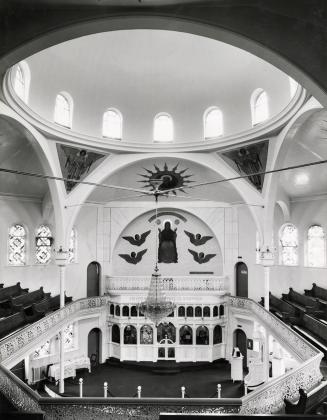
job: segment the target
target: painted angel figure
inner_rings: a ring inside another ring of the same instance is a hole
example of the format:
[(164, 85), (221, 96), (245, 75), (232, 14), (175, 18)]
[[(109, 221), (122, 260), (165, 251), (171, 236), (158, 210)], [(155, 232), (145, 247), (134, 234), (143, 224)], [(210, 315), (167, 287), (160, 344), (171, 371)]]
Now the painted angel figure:
[(206, 254), (206, 256), (203, 252), (197, 253), (197, 252), (190, 249), (187, 250), (192, 254), (192, 255), (195, 261), (200, 264), (206, 263), (211, 259), (217, 255), (215, 254)]
[(200, 233), (194, 234), (185, 230), (184, 229), (185, 234), (190, 238), (190, 242), (196, 246), (199, 246), (204, 244), (208, 241), (214, 237), (212, 236), (202, 236)]

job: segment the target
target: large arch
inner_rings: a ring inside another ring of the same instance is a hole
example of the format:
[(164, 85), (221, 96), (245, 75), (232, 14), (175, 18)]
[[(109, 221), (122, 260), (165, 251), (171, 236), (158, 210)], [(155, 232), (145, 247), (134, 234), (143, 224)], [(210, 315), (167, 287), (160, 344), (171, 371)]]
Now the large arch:
[[(230, 178), (238, 175), (224, 160), (217, 155), (213, 155), (194, 153), (183, 154), (169, 153), (161, 154), (155, 153), (141, 154), (133, 154), (111, 155), (100, 164), (84, 181), (98, 184), (104, 182), (104, 180), (118, 171), (122, 170), (131, 164), (160, 157), (161, 158), (172, 158), (196, 163), (217, 173), (217, 177)], [(256, 224), (258, 232), (262, 235), (262, 221), (263, 199), (260, 193), (249, 185), (245, 179), (238, 179), (240, 180), (230, 181), (231, 184), (246, 203), (253, 204), (248, 207)], [(80, 211), (80, 206), (76, 206), (76, 203), (84, 203), (95, 188), (95, 185), (86, 185), (80, 184), (68, 195), (66, 203), (67, 209), (67, 215), (69, 219), (69, 224), (66, 231), (69, 232), (75, 221)]]
[[(45, 173), (51, 176), (58, 176), (58, 167), (57, 167), (49, 144), (42, 134), (35, 129), (22, 118), (16, 114), (8, 107), (0, 101), (0, 117), (14, 121), (18, 126), (23, 128), (29, 135), (29, 141), (31, 142), (32, 146), (38, 157)], [(65, 218), (63, 213), (64, 209), (63, 202), (64, 204), (64, 195), (62, 182), (57, 180), (48, 180), (48, 184), (54, 212), (55, 220), (56, 239), (58, 246), (64, 243), (63, 242), (65, 237)], [(48, 204), (46, 199), (44, 205)]]
[[(48, 8), (36, 0), (21, 8), (20, 13), (14, 13), (10, 5), (6, 5), (0, 16), (6, 21), (0, 26), (7, 32), (0, 37), (7, 40), (2, 50), (1, 68), (10, 66), (24, 58), (50, 46), (84, 35), (111, 30), (144, 28), (155, 29), (167, 29), (192, 33), (220, 40), (244, 49), (270, 62), (290, 75), (308, 89), (323, 103), (327, 104), (326, 55), (324, 43), (316, 41), (325, 39), (326, 32), (323, 14), (318, 19), (316, 10), (324, 10), (325, 6), (323, 0), (316, 2), (314, 9), (305, 1), (300, 0), (292, 5), (266, 0), (264, 5), (260, 2), (254, 1), (245, 5), (232, 1), (228, 3), (207, 2), (203, 5), (194, 1), (187, 4), (167, 5), (165, 0), (159, 6), (155, 3), (140, 4), (136, 6), (134, 2), (121, 7), (113, 2), (112, 7), (106, 4), (93, 6), (89, 4), (87, 8), (82, 8), (75, 2), (73, 7), (68, 1), (66, 9), (62, 3)], [(294, 38), (294, 27), (300, 28)], [(280, 42), (280, 33), (283, 33), (283, 42)], [(265, 28), (269, 20), (269, 33)]]

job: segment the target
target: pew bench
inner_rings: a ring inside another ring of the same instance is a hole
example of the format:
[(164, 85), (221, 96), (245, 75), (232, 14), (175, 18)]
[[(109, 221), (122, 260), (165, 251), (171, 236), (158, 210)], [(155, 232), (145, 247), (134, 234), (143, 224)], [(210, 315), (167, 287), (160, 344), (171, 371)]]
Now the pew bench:
[(0, 338), (2, 338), (18, 328), (26, 324), (27, 323), (24, 311), (21, 311), (2, 319), (0, 322)]
[(297, 332), (303, 337), (307, 339), (310, 343), (317, 347), (318, 349), (324, 353), (324, 357), (327, 358), (327, 347), (326, 343), (322, 342), (322, 340), (317, 337), (316, 337), (309, 331), (308, 331), (303, 327), (298, 326), (293, 324), (292, 329), (293, 329)]
[(21, 288), (20, 282), (19, 281), (16, 285), (10, 286), (4, 288), (0, 288), (0, 305), (7, 302), (11, 297), (15, 297), (24, 294), (28, 293), (29, 289), (25, 288), (26, 289)]
[(37, 290), (23, 295), (12, 298), (10, 298), (11, 306), (14, 312), (20, 311), (22, 309), (27, 309), (27, 308), (32, 306), (33, 303), (36, 303), (40, 301), (45, 298), (50, 297), (51, 293), (44, 293), (43, 288), (44, 287), (39, 287), (41, 288)]
[(286, 302), (298, 309), (299, 313), (305, 313), (312, 314), (318, 317), (320, 316), (325, 317), (325, 310), (321, 309), (320, 304), (317, 300), (310, 297), (304, 296), (296, 292), (295, 293), (291, 287), (289, 294), (282, 294), (282, 299)]
[(325, 289), (316, 285), (316, 283), (313, 283), (312, 288), (313, 289), (307, 290), (309, 289), (305, 289), (305, 295), (307, 296), (311, 296), (317, 298), (322, 301), (322, 302), (327, 303), (327, 289)]

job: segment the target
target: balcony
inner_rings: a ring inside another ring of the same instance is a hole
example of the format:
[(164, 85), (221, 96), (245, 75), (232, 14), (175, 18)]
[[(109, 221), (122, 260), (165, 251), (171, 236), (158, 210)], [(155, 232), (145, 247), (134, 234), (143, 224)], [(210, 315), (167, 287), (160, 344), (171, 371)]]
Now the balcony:
[[(225, 294), (228, 290), (228, 279), (223, 276), (180, 276), (168, 277), (162, 276), (163, 290), (169, 293), (173, 291), (202, 292), (213, 292), (220, 295)], [(114, 295), (130, 293), (132, 294), (143, 293), (149, 289), (151, 278), (151, 276), (106, 276), (105, 290), (106, 294)]]

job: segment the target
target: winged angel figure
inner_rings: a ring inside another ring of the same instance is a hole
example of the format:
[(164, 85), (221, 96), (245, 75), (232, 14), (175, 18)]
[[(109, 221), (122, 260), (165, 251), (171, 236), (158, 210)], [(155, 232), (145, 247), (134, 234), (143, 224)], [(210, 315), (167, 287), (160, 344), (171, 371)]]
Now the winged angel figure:
[(126, 240), (131, 244), (137, 246), (141, 246), (145, 241), (148, 235), (150, 234), (151, 230), (149, 230), (139, 235), (140, 234), (135, 234), (133, 238), (133, 236), (125, 236), (122, 238)]
[(135, 265), (141, 261), (143, 256), (147, 251), (147, 249), (143, 249), (145, 250), (140, 251), (136, 254), (135, 252), (131, 252), (131, 254), (119, 254), (119, 256), (125, 260), (127, 262)]
[(208, 241), (214, 237), (212, 236), (202, 236), (202, 235), (198, 233), (195, 235), (192, 233), (185, 230), (184, 229), (185, 234), (190, 238), (190, 242), (196, 246), (199, 246), (204, 244)]
[(200, 264), (206, 263), (211, 259), (217, 255), (215, 254), (209, 254), (205, 255), (203, 252), (197, 253), (197, 252), (190, 249), (187, 250), (192, 254), (192, 255), (195, 261)]

